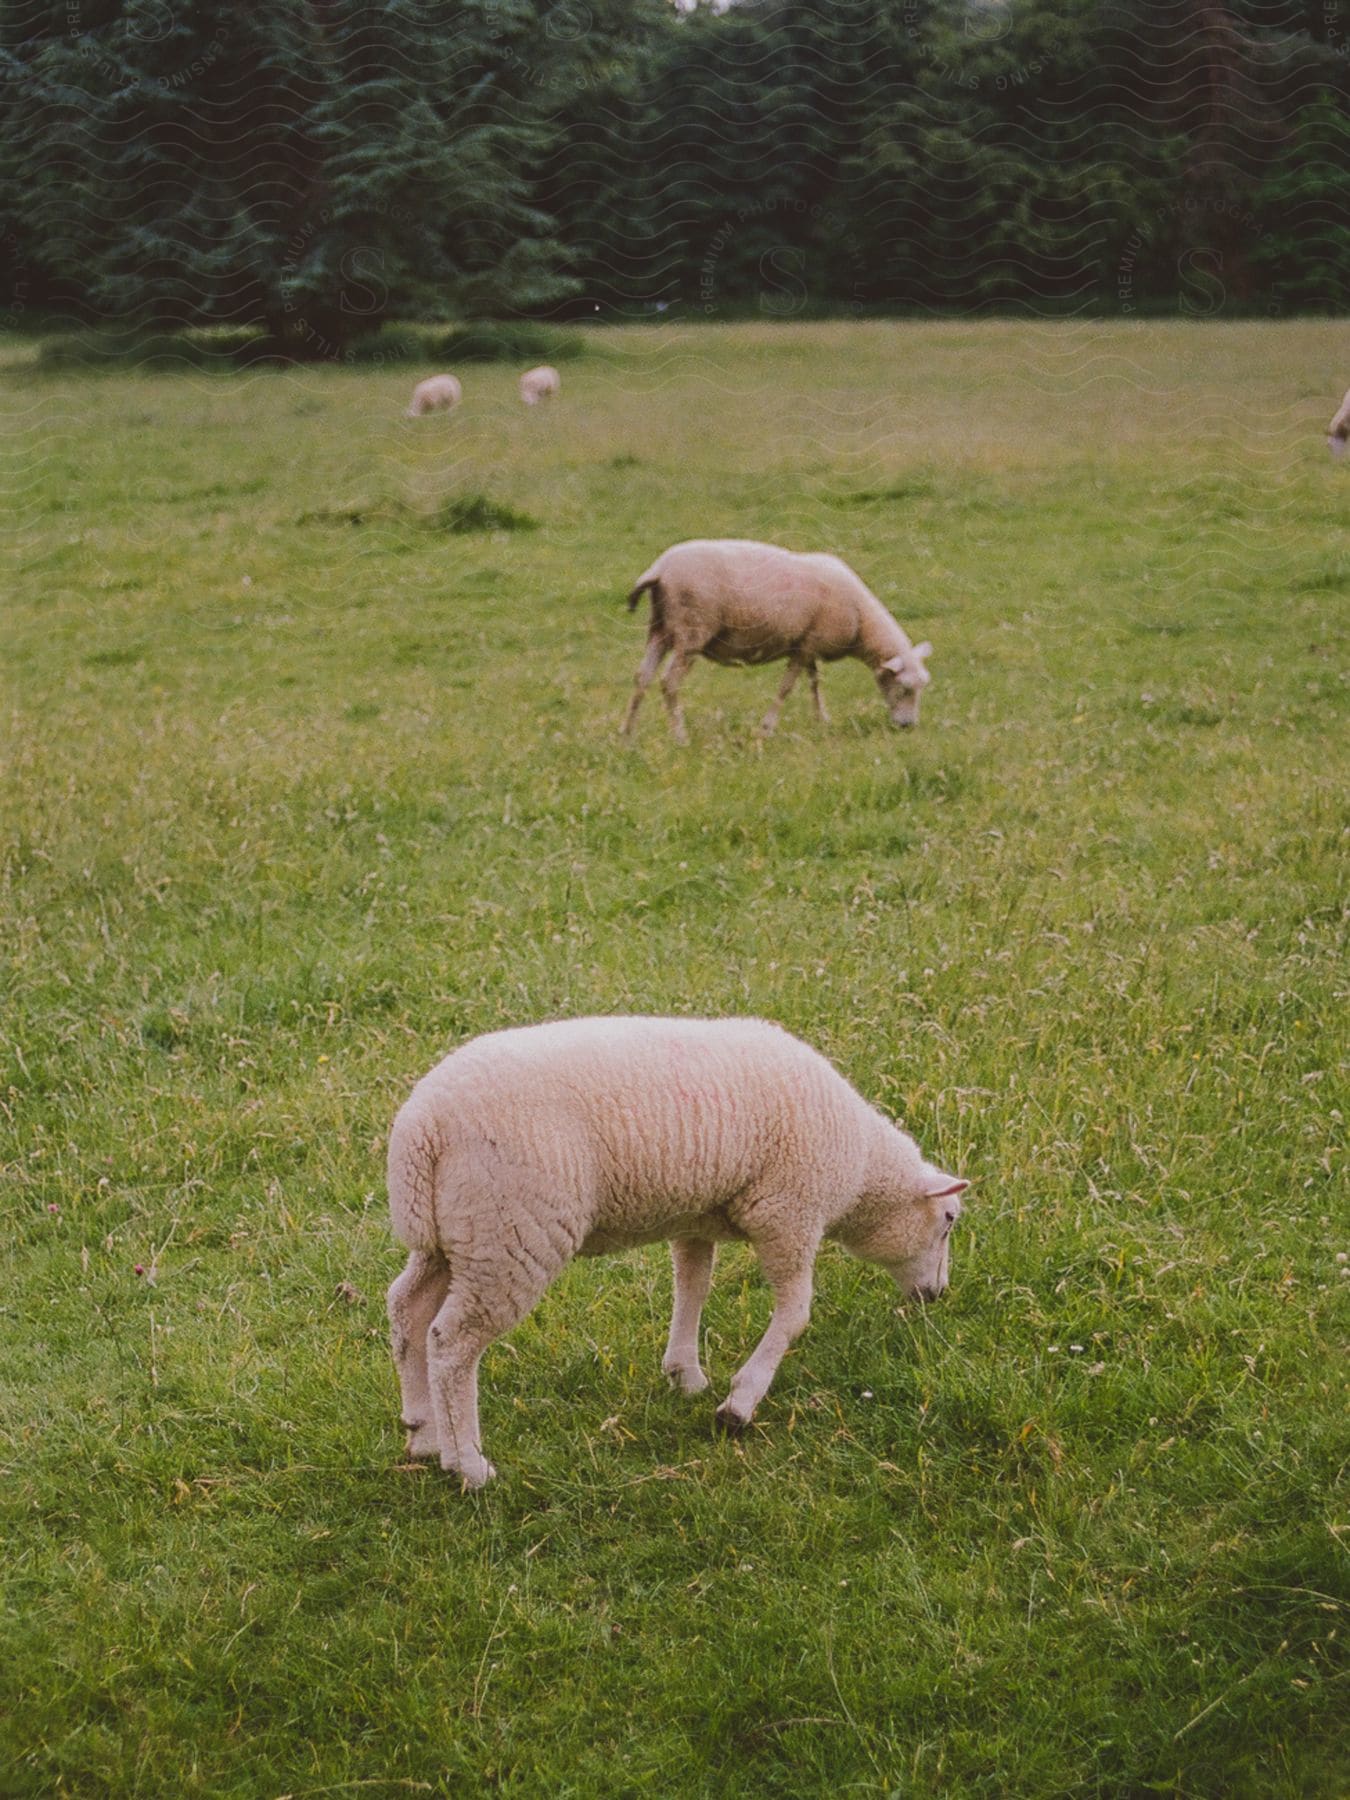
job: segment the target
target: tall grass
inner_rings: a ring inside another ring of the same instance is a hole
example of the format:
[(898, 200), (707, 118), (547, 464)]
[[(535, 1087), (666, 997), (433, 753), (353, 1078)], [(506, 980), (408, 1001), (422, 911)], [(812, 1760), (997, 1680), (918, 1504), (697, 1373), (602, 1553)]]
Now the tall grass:
[[(1344, 1791), (1344, 1211), (1345, 483), (1321, 446), (1341, 328), (1293, 326), (860, 325), (597, 332), (555, 408), (520, 409), (510, 365), (474, 371), (459, 413), (409, 422), (397, 370), (31, 379), (10, 364), (0, 891), (4, 1609), (0, 1609), (0, 1792), (42, 1794), (1328, 1795)], [(670, 1281), (659, 1249), (577, 1265), (484, 1365), (483, 1425), (501, 1480), (476, 1498), (402, 1459), (381, 1297), (399, 1262), (382, 1198), (382, 1134), (413, 1079), (469, 1033), (552, 1015), (637, 1010), (767, 1014), (807, 1037), (973, 1184), (944, 1304), (907, 1309), (880, 1272), (825, 1254), (813, 1321), (743, 1442), (714, 1439), (711, 1410), (767, 1315), (749, 1257), (724, 1254), (706, 1320), (707, 1403), (668, 1393), (658, 1371)], [(777, 672), (698, 669), (685, 688), (692, 747), (678, 751), (652, 698), (631, 749), (614, 738), (643, 635), (621, 598), (657, 549), (685, 535), (737, 533), (843, 553), (936, 653), (920, 729), (899, 737), (858, 664), (828, 670), (829, 729), (797, 694), (771, 744), (754, 735)], [(424, 521), (479, 495), (537, 530), (426, 531)]]

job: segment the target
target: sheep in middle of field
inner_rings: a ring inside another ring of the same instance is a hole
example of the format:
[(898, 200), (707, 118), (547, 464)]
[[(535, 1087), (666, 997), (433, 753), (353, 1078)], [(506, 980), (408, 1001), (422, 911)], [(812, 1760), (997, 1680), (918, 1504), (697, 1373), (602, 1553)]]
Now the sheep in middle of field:
[(449, 373), (430, 377), (417, 384), (414, 390), (405, 417), (417, 417), (436, 410), (452, 410), (462, 400), (462, 388), (457, 378)]
[(553, 398), (559, 394), (561, 385), (560, 373), (551, 366), (543, 365), (530, 369), (521, 375), (519, 383), (520, 396), (524, 404), (532, 406), (542, 400)]
[(724, 1429), (743, 1431), (809, 1316), (816, 1255), (827, 1238), (885, 1269), (908, 1298), (935, 1300), (949, 1284), (949, 1241), (967, 1183), (926, 1162), (913, 1138), (879, 1112), (819, 1053), (777, 1026), (752, 1018), (591, 1017), (492, 1032), (457, 1048), (419, 1082), (395, 1119), (388, 1151), (390, 1218), (410, 1257), (388, 1292), (388, 1308), (410, 1456), (433, 1458), (476, 1488), (495, 1473), (482, 1452), (476, 1374), (485, 1348), (525, 1317), (572, 1257), (600, 1255), (663, 1239), (671, 1242), (676, 1293), (663, 1370), (688, 1395), (709, 1386), (699, 1360), (699, 1317), (710, 1286), (717, 1242), (750, 1243), (774, 1295), (773, 1317), (715, 1416)]
[(818, 718), (827, 723), (816, 664), (854, 656), (874, 672), (893, 723), (901, 728), (917, 724), (920, 697), (931, 678), (925, 664), (932, 644), (915, 645), (850, 567), (834, 555), (796, 552), (750, 540), (689, 540), (668, 548), (647, 570), (627, 597), (630, 611), (644, 592), (651, 591), (651, 610), (646, 651), (635, 678), (635, 689), (622, 725), (623, 734), (631, 732), (643, 695), (667, 656), (672, 657), (661, 682), (676, 742), (687, 743), (679, 689), (692, 663), (699, 655), (721, 664), (760, 664), (788, 658), (788, 667), (777, 696), (761, 726), (766, 735), (775, 729), (782, 705), (802, 671), (809, 675)]

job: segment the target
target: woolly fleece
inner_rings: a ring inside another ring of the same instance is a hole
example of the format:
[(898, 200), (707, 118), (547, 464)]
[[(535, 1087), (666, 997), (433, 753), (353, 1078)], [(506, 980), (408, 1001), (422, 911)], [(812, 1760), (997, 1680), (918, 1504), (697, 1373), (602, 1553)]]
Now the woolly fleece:
[(629, 610), (649, 591), (651, 605), (646, 652), (635, 677), (635, 689), (621, 729), (630, 733), (643, 695), (666, 656), (672, 657), (661, 683), (675, 737), (686, 741), (679, 687), (698, 656), (722, 664), (760, 664), (788, 658), (789, 668), (761, 729), (773, 731), (782, 705), (803, 670), (810, 676), (818, 717), (827, 720), (818, 682), (817, 662), (857, 657), (874, 673), (894, 724), (917, 724), (919, 697), (931, 678), (924, 663), (932, 644), (914, 645), (890, 613), (847, 564), (831, 554), (795, 552), (751, 540), (689, 540), (668, 548), (641, 577), (628, 596)]
[(480, 1451), (475, 1372), (484, 1347), (521, 1319), (575, 1254), (595, 1255), (661, 1239), (672, 1239), (676, 1278), (675, 1312), (663, 1368), (689, 1393), (708, 1385), (698, 1363), (697, 1330), (717, 1240), (751, 1241), (776, 1300), (766, 1337), (734, 1380), (718, 1419), (731, 1429), (743, 1428), (809, 1313), (813, 1258), (826, 1235), (887, 1268), (909, 1295), (932, 1299), (947, 1285), (947, 1240), (965, 1184), (927, 1165), (913, 1140), (864, 1101), (824, 1057), (775, 1025), (752, 1019), (707, 1020), (615, 1017), (541, 1024), (482, 1036), (452, 1053), (419, 1083), (395, 1120), (389, 1144), (389, 1192), (393, 1229), (413, 1254), (388, 1294), (394, 1356), (399, 1370), (410, 1455), (434, 1456), (474, 1487), (493, 1473)]

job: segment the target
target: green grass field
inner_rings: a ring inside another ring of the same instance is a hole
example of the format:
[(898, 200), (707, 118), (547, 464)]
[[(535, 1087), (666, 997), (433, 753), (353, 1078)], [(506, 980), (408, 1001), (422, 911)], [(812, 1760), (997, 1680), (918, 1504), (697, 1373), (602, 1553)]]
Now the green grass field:
[[(1343, 323), (1216, 325), (879, 324), (594, 331), (555, 408), (520, 409), (510, 366), (469, 367), (457, 416), (402, 419), (416, 369), (37, 376), (30, 344), (6, 351), (0, 943), (4, 1242), (0, 1792), (7, 1796), (305, 1796), (1340, 1795), (1346, 1791), (1344, 1326), (1350, 1227), (1335, 1160), (1344, 1126), (1347, 483), (1320, 436), (1347, 379)], [(483, 1366), (484, 1439), (502, 1477), (479, 1497), (403, 1460), (382, 1296), (401, 1264), (382, 1190), (383, 1135), (413, 1080), (471, 1033), (564, 1014), (628, 1010), (765, 1014), (805, 1036), (972, 1186), (942, 1305), (905, 1308), (881, 1271), (822, 1255), (814, 1319), (742, 1442), (715, 1440), (711, 1412), (768, 1314), (749, 1254), (724, 1252), (705, 1324), (712, 1395), (686, 1401), (659, 1374), (671, 1280), (662, 1248), (576, 1265)], [(817, 726), (802, 684), (767, 746), (754, 735), (779, 673), (698, 667), (684, 689), (692, 746), (674, 747), (654, 689), (632, 748), (615, 738), (644, 634), (622, 597), (656, 551), (686, 535), (753, 535), (845, 555), (935, 656), (920, 729), (897, 735), (860, 664), (826, 671), (832, 726)], [(535, 529), (447, 531), (492, 516), (474, 497), (531, 517)]]

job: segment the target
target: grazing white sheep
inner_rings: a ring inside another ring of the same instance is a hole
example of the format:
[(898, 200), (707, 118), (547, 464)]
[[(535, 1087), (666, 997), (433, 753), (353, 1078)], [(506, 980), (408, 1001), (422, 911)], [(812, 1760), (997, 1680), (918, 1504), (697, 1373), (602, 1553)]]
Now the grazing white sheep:
[(663, 1369), (674, 1384), (692, 1395), (709, 1385), (698, 1361), (698, 1329), (718, 1240), (751, 1242), (775, 1298), (771, 1322), (716, 1415), (732, 1431), (746, 1426), (788, 1347), (808, 1323), (814, 1259), (826, 1236), (887, 1269), (908, 1297), (934, 1299), (948, 1284), (948, 1240), (966, 1183), (927, 1164), (913, 1140), (869, 1105), (822, 1056), (777, 1026), (753, 1019), (600, 1018), (544, 1024), (479, 1036), (446, 1058), (419, 1083), (395, 1120), (388, 1150), (389, 1197), (394, 1230), (412, 1254), (387, 1296), (409, 1456), (434, 1459), (476, 1488), (495, 1473), (480, 1449), (476, 1370), (485, 1347), (525, 1316), (570, 1259), (664, 1239), (672, 1243), (676, 1295)]
[(623, 734), (631, 732), (643, 695), (667, 656), (671, 658), (661, 682), (675, 740), (687, 743), (679, 689), (692, 663), (699, 655), (721, 664), (760, 664), (788, 658), (788, 667), (777, 696), (761, 724), (766, 735), (775, 728), (782, 705), (802, 671), (808, 673), (820, 721), (829, 720), (820, 691), (817, 664), (854, 656), (874, 672), (893, 723), (902, 727), (917, 724), (920, 695), (931, 679), (925, 664), (932, 644), (913, 644), (891, 615), (848, 565), (833, 555), (796, 552), (749, 540), (689, 540), (668, 548), (646, 571), (628, 596), (629, 610), (650, 590), (651, 610), (646, 648), (622, 727)]
[(542, 400), (555, 397), (560, 393), (561, 379), (558, 371), (551, 366), (543, 365), (529, 370), (521, 375), (519, 384), (520, 396), (524, 404), (532, 406)]
[(414, 390), (405, 417), (417, 417), (432, 411), (453, 409), (462, 400), (462, 388), (457, 378), (449, 373), (430, 377), (417, 384)]
[(1330, 422), (1327, 429), (1327, 438), (1328, 446), (1334, 456), (1339, 458), (1345, 455), (1350, 434), (1350, 390), (1348, 390), (1337, 413)]

